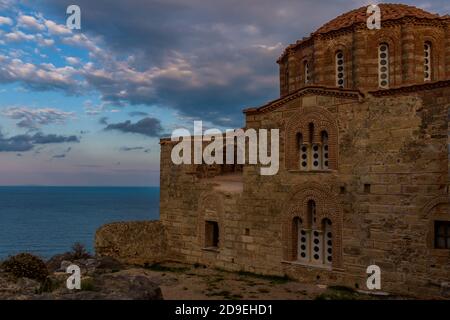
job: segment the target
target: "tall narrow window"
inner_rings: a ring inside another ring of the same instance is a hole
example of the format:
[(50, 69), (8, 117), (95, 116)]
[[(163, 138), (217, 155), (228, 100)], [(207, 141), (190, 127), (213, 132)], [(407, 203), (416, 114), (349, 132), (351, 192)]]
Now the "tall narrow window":
[(301, 261), (309, 261), (309, 230), (305, 228), (305, 227), (302, 220), (298, 218), (294, 218), (294, 226), (296, 227), (297, 237), (297, 255), (298, 255), (297, 259)]
[(450, 249), (450, 221), (435, 221), (435, 228), (434, 233), (435, 237), (435, 248), (438, 249)]
[(332, 249), (333, 243), (332, 238), (333, 240), (332, 229), (332, 222), (328, 219), (324, 219), (323, 222), (323, 227), (322, 227), (324, 231), (323, 238), (324, 236), (324, 264), (331, 265), (332, 261)]
[(311, 146), (312, 151), (311, 152), (311, 169), (314, 170), (319, 170), (320, 168), (320, 149), (318, 144), (314, 143), (313, 144), (314, 136), (314, 124), (310, 122), (309, 127), (309, 131)]
[(300, 169), (303, 170), (307, 170), (308, 168), (309, 157), (308, 156), (309, 146), (304, 140), (302, 133), (297, 133), (297, 144), (299, 152)]
[(425, 42), (424, 47), (424, 81), (431, 81), (432, 77), (431, 60), (431, 53), (432, 47), (430, 42)]
[(379, 87), (381, 88), (385, 88), (385, 89), (389, 88), (389, 45), (384, 43), (379, 46), (379, 54), (378, 58), (379, 64), (379, 68), (378, 72), (379, 76)]
[(205, 247), (208, 248), (218, 248), (219, 246), (219, 226), (217, 222), (213, 221), (206, 221), (205, 224)]
[(289, 64), (290, 63), (286, 62), (285, 67), (285, 81), (287, 93), (289, 93)]
[(316, 204), (314, 200), (309, 200), (307, 203), (307, 219), (304, 221), (297, 217), (293, 219), (293, 235), (294, 247), (298, 249), (296, 253), (298, 261), (314, 265), (326, 265), (331, 266), (332, 262), (333, 244), (332, 223), (329, 219), (325, 219), (321, 222), (317, 221)]
[(329, 139), (328, 132), (324, 130), (325, 131), (320, 132), (321, 141), (315, 141), (315, 126), (312, 121), (308, 126), (307, 132), (298, 132), (296, 136), (296, 148), (298, 163), (300, 170), (304, 171), (313, 170), (329, 170)]
[(325, 170), (329, 168), (329, 152), (328, 137), (328, 133), (325, 131), (323, 131), (321, 135), (322, 149), (322, 153), (321, 157), (322, 162), (321, 164), (323, 169)]
[(316, 204), (314, 200), (309, 200), (307, 205), (308, 219), (312, 225), (315, 225), (316, 223), (316, 218), (317, 220), (316, 213)]
[(310, 82), (310, 74), (309, 65), (308, 61), (305, 61), (304, 64), (304, 83), (307, 84)]
[(340, 88), (344, 88), (345, 82), (345, 72), (344, 55), (342, 51), (338, 51), (335, 58), (336, 62), (336, 86)]

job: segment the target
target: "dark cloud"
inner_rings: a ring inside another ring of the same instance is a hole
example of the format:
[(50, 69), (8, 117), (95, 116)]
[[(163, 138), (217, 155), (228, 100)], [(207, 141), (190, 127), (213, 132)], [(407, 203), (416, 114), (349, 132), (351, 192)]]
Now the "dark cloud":
[[(94, 53), (99, 70), (83, 70), (83, 75), (90, 88), (94, 88), (100, 92), (104, 101), (118, 105), (159, 105), (177, 110), (181, 115), (211, 121), (215, 124), (227, 126), (241, 126), (243, 121), (241, 110), (246, 107), (260, 105), (279, 96), (277, 58), (288, 44), (308, 35), (323, 24), (346, 11), (368, 4), (367, 0), (341, 0), (337, 6), (335, 0), (280, 0), (226, 0), (218, 1), (196, 0), (153, 0), (103, 1), (77, 0), (83, 12), (82, 29), (89, 36), (100, 36), (107, 51), (103, 54)], [(42, 0), (37, 5), (47, 13), (59, 18), (71, 1), (67, 0)], [(433, 1), (432, 9), (443, 9), (446, 4), (443, 0)], [(407, 4), (419, 5), (420, 1), (404, 0)]]
[(67, 154), (72, 150), (72, 147), (68, 147), (63, 153), (52, 156), (52, 159), (61, 159), (66, 158)]
[[(286, 45), (297, 40), (346, 8), (354, 8), (354, 1), (346, 1), (340, 6), (335, 6), (335, 1), (289, 0), (280, 2), (271, 0), (225, 1), (185, 0), (157, 1), (139, 0), (102, 2), (85, 0), (78, 0), (83, 12), (83, 33), (103, 38), (109, 54), (102, 58), (105, 72), (89, 72), (84, 75), (91, 87), (100, 91), (104, 100), (117, 105), (159, 105), (175, 109), (183, 116), (193, 117), (225, 126), (241, 126), (243, 121), (241, 110), (246, 107), (262, 104), (278, 96), (278, 67), (275, 61)], [(70, 1), (44, 0), (42, 8), (58, 15), (65, 10)], [(127, 60), (128, 74), (124, 72), (123, 64), (116, 66), (119, 57), (131, 57)]]
[(69, 118), (74, 117), (74, 113), (51, 108), (34, 109), (25, 107), (14, 107), (5, 109), (1, 113), (2, 115), (11, 119), (20, 120), (16, 125), (21, 128), (31, 129), (35, 129), (40, 126), (54, 124), (64, 124)]
[(31, 137), (31, 141), (35, 144), (45, 144), (66, 143), (76, 143), (80, 142), (79, 138), (76, 136), (65, 136), (53, 134), (48, 134), (46, 135), (42, 133), (37, 133)]
[(120, 150), (121, 151), (127, 152), (130, 151), (144, 150), (146, 148), (142, 147), (121, 147)]
[(128, 115), (132, 117), (145, 117), (149, 115), (148, 113), (140, 111), (131, 111), (133, 112), (129, 112)]
[(85, 168), (102, 168), (105, 166), (99, 165), (77, 165), (74, 167)]
[(114, 130), (126, 133), (133, 133), (140, 134), (152, 137), (159, 137), (162, 132), (162, 128), (161, 124), (159, 120), (155, 118), (151, 118), (147, 117), (133, 124), (130, 120), (125, 121), (125, 122), (113, 124), (109, 124), (104, 130), (109, 131)]
[(104, 125), (108, 125), (108, 117), (101, 117), (99, 120), (99, 124)]
[(0, 131), (0, 152), (24, 152), (29, 151), (33, 149), (35, 145), (55, 144), (62, 143), (79, 143), (79, 138), (75, 136), (65, 136), (53, 134), (44, 134), (40, 132), (33, 135), (27, 134), (18, 135), (10, 137), (5, 137)]

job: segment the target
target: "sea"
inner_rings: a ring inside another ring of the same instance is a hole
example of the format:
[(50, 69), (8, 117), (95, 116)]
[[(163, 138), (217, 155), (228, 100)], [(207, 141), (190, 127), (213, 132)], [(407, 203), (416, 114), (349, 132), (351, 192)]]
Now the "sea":
[(94, 253), (94, 240), (96, 230), (102, 225), (113, 222), (159, 220), (159, 187), (0, 187), (0, 260), (17, 253), (28, 252), (47, 259), (57, 254), (69, 251), (75, 242), (83, 243), (89, 252)]

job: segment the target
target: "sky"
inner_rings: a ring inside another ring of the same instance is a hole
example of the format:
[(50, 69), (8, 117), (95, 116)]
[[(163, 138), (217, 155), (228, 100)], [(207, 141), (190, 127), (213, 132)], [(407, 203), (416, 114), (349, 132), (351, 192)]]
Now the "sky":
[[(193, 129), (193, 120), (202, 120), (205, 127), (224, 129), (241, 127), (244, 123), (242, 109), (263, 104), (278, 97), (279, 92), (277, 59), (287, 45), (306, 36), (328, 21), (345, 12), (375, 2), (354, 0), (151, 0), (39, 0), (0, 0), (0, 185), (107, 186), (157, 186), (159, 182), (159, 138), (169, 136), (177, 128)], [(445, 14), (450, 12), (450, 1), (402, 1), (435, 13)], [(66, 27), (66, 9), (71, 3), (81, 7), (81, 30), (71, 30)]]

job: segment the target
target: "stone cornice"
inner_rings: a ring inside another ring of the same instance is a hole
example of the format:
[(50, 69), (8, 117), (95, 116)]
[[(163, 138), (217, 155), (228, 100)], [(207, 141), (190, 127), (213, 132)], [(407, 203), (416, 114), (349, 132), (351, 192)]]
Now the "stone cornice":
[(368, 93), (373, 96), (378, 97), (395, 95), (399, 95), (407, 93), (413, 93), (422, 91), (426, 90), (430, 90), (439, 88), (450, 87), (450, 80), (444, 80), (440, 81), (437, 81), (411, 85), (398, 87), (390, 89), (386, 89), (370, 91)]
[(248, 115), (255, 114), (263, 113), (271, 111), (288, 102), (303, 96), (309, 95), (330, 96), (349, 99), (359, 100), (364, 97), (363, 93), (358, 90), (346, 89), (340, 89), (335, 87), (319, 86), (309, 86), (300, 89), (286, 96), (280, 98), (276, 100), (270, 102), (260, 107), (256, 108), (249, 108), (244, 110), (243, 112)]

